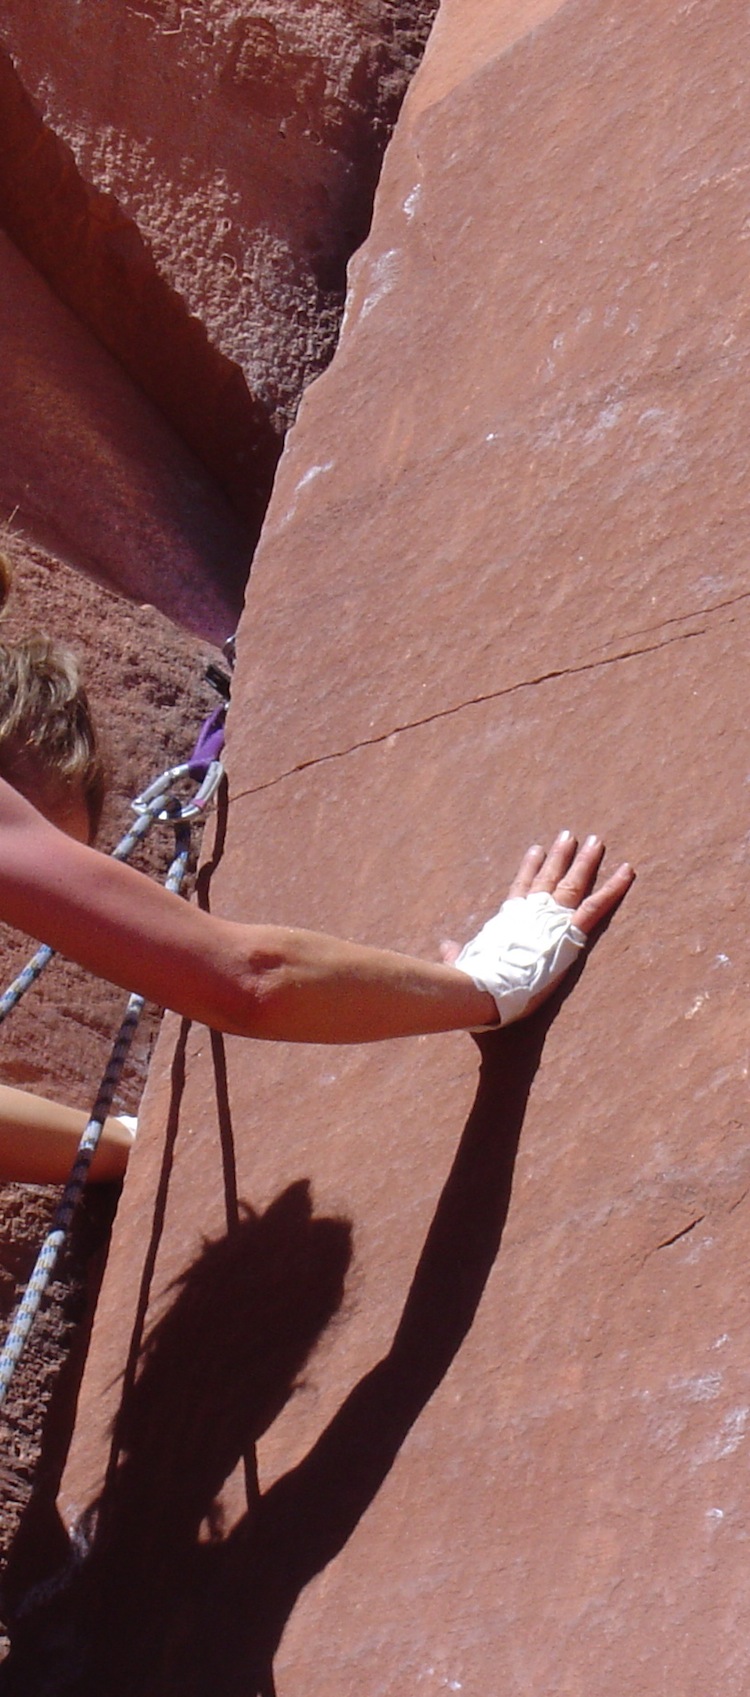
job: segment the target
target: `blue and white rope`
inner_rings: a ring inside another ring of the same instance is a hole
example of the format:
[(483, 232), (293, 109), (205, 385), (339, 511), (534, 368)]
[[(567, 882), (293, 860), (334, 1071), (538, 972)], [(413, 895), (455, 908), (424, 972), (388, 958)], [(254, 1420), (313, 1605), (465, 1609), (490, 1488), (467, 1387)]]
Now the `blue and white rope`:
[[(74, 1163), (48, 1234), (41, 1248), (23, 1296), (12, 1319), (0, 1357), (0, 1408), (4, 1403), (15, 1368), (21, 1356), (53, 1273), (87, 1180), (88, 1173), (144, 1006), (144, 997), (134, 994), (129, 999), (123, 1020), (115, 1040), (91, 1115), (80, 1140)], [(190, 848), (190, 830), (187, 824), (180, 822), (177, 828), (176, 853), (166, 878), (166, 888), (178, 894), (187, 868)], [(142, 836), (154, 818), (143, 815), (129, 835)], [(153, 805), (162, 806), (162, 794)]]
[[(169, 800), (169, 793), (175, 782), (188, 773), (188, 764), (168, 769), (132, 804), (139, 814), (137, 820), (111, 852), (111, 858), (127, 861), (157, 819), (186, 820), (197, 816), (205, 806), (217, 787), (223, 772), (219, 762), (214, 762), (210, 771), (193, 800), (185, 806), (174, 800)], [(54, 951), (46, 945), (42, 945), (0, 997), (0, 1025), (18, 1004), (22, 997), (38, 978), (53, 957)]]
[[(41, 945), (25, 966), (0, 997), (0, 1025), (18, 1004), (22, 997), (38, 978), (53, 957), (54, 951), (47, 945)], [(160, 799), (144, 813), (111, 853), (113, 859), (126, 860), (152, 825), (162, 804), (164, 791), (160, 791)], [(167, 779), (172, 774), (164, 774)]]
[(42, 945), (7, 988), (0, 998), (0, 1025), (40, 975), (51, 959), (54, 951), (48, 945)]

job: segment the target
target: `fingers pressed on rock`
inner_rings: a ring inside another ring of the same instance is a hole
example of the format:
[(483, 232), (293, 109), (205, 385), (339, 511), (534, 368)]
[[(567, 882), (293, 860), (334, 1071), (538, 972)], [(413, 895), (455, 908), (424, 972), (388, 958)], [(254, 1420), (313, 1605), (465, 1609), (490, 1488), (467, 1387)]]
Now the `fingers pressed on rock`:
[(557, 837), (544, 861), (533, 880), (531, 888), (534, 892), (544, 892), (556, 895), (558, 884), (568, 871), (576, 855), (577, 841), (571, 832), (563, 831)]
[(602, 886), (584, 899), (575, 913), (575, 923), (586, 935), (590, 934), (598, 925), (612, 913), (622, 900), (635, 879), (634, 869), (627, 863), (623, 863), (605, 882)]
[(545, 860), (546, 856), (545, 850), (541, 845), (535, 844), (527, 850), (521, 862), (518, 872), (511, 885), (509, 892), (509, 898), (527, 895), (531, 889), (534, 880)]
[(603, 859), (606, 845), (598, 838), (591, 835), (584, 843), (578, 852), (569, 870), (562, 879), (554, 892), (555, 898), (561, 905), (576, 908), (589, 895)]

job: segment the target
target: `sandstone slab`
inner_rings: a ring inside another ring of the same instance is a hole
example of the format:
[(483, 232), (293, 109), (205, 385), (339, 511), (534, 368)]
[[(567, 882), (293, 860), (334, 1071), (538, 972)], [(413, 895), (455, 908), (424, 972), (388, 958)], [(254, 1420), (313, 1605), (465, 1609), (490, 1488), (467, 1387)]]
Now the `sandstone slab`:
[[(342, 1052), (228, 1043), (171, 1027), (149, 1084), (148, 1127), (126, 1183), (60, 1508), (69, 1526), (102, 1499), (90, 1566), (59, 1608), (95, 1680), (126, 1691), (266, 1691), (395, 1697), (406, 1690), (580, 1697), (594, 1690), (743, 1694), (747, 1687), (745, 1450), (750, 1412), (743, 1232), (747, 1193), (747, 765), (741, 667), (747, 614), (745, 465), (747, 94), (730, 0), (610, 8), (595, 0), (517, 16), (535, 29), (480, 38), (473, 6), (464, 68), (443, 46), (461, 42), (465, 0), (449, 0), (387, 158), (371, 236), (352, 269), (347, 324), (332, 368), (308, 393), (282, 465), (248, 601), (231, 722), (229, 814), (209, 892), (214, 910), (305, 923), (432, 953), (443, 935), (466, 936), (502, 893), (522, 849), (562, 825), (599, 828), (641, 867), (639, 882), (545, 1034), (537, 1025), (487, 1047), (480, 1083), (471, 1040), (458, 1036)], [(355, 1259), (342, 1305), (351, 1230)]]

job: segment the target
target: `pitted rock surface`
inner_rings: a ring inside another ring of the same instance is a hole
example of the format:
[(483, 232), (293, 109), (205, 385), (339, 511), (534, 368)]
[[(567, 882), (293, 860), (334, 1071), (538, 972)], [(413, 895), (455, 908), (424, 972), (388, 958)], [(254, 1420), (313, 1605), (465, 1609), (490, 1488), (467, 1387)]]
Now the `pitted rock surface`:
[(156, 602), (162, 612), (220, 646), (234, 628), (238, 593), (246, 575), (249, 535), (212, 479), (141, 391), (128, 381), (118, 363), (103, 349), (0, 230), (0, 273), (4, 306), (0, 343), (5, 372), (3, 423), (5, 439), (0, 478), (2, 509), (63, 560), (105, 585), (113, 583), (135, 602)]
[[(0, 226), (136, 387), (132, 408), (148, 397), (210, 478), (235, 512), (236, 525), (209, 537), (187, 501), (181, 550), (206, 552), (204, 576), (215, 587), (217, 556), (233, 629), (283, 439), (305, 384), (325, 366), (333, 351), (341, 317), (346, 261), (366, 232), (382, 155), (405, 90), (424, 47), (437, 0), (325, 0), (300, 8), (275, 0), (211, 1), (197, 9), (177, 0), (134, 8), (116, 0), (55, 0), (33, 19), (24, 4), (9, 0), (0, 29)], [(135, 515), (144, 474), (167, 493), (177, 446), (164, 441), (135, 452), (131, 486), (121, 477), (119, 493), (131, 502), (130, 524), (120, 533), (133, 554), (144, 550)], [(106, 551), (107, 487), (100, 495), (99, 567), (109, 582), (130, 592), (129, 574), (116, 548)], [(84, 529), (77, 535), (75, 506), (55, 491), (56, 511), (67, 523), (66, 558), (83, 570), (92, 568)], [(145, 558), (153, 582), (149, 599), (169, 610), (158, 563)], [(37, 541), (46, 538), (25, 495), (18, 518)], [(102, 401), (104, 436), (98, 458), (107, 459), (107, 429), (119, 410), (108, 393)], [(188, 622), (215, 641), (215, 621), (198, 606)], [(0, 499), (13, 499), (0, 481)]]

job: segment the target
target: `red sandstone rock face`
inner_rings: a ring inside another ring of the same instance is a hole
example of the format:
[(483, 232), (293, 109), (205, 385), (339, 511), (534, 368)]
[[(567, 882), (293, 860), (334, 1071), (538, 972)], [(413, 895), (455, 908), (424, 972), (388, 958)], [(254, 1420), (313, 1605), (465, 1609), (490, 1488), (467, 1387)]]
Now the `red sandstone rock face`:
[[(601, 829), (642, 867), (640, 881), (554, 1020), (537, 1070), (533, 1027), (490, 1045), (475, 1112), (476, 1050), (461, 1036), (344, 1052), (227, 1043), (228, 1081), (205, 1033), (164, 1041), (149, 1091), (149, 1124), (126, 1185), (61, 1506), (72, 1522), (101, 1489), (121, 1374), (150, 1293), (149, 1325), (166, 1316), (120, 1431), (120, 1490), (109, 1497), (108, 1543), (88, 1626), (113, 1690), (264, 1690), (272, 1661), (279, 1697), (319, 1688), (329, 1697), (426, 1692), (573, 1694), (745, 1693), (748, 1379), (744, 1218), (747, 1190), (747, 768), (743, 690), (746, 553), (748, 92), (729, 0), (610, 8), (596, 0), (520, 17), (541, 27), (514, 40), (511, 8), (481, 46), (476, 8), (450, 0), (389, 154), (372, 235), (353, 269), (348, 319), (336, 361), (307, 397), (281, 469), (248, 604), (231, 735), (232, 800), (226, 851), (211, 890), (214, 910), (318, 925), (433, 953), (442, 935), (466, 936), (501, 894), (523, 847), (564, 824)], [(347, 1301), (305, 1373), (299, 1359), (339, 1299), (329, 1257), (307, 1214), (300, 1181), (311, 1181), (315, 1217), (353, 1222), (356, 1265)], [(237, 1213), (236, 1193), (265, 1214), (267, 1287)], [(506, 1191), (525, 1090), (533, 1077), (505, 1228)], [(319, 1314), (300, 1321), (300, 1292), (319, 1290)], [(247, 1451), (259, 1436), (260, 1515)], [(257, 1376), (277, 1338), (273, 1388)]]
[(4, 36), (24, 83), (58, 135), (70, 141), (84, 179), (111, 196), (142, 231), (161, 271), (205, 327), (216, 346), (246, 373), (252, 392), (264, 396), (284, 423), (296, 407), (302, 381), (318, 367), (319, 292), (340, 285), (347, 249), (345, 222), (357, 240), (387, 131), (422, 47), (433, 4), (367, 4), (365, 0), (322, 0), (314, 7), (296, 8), (274, 0), (236, 5), (214, 0), (198, 9), (170, 0), (130, 9), (116, 0), (52, 1), (40, 26), (20, 1), (11, 0), (4, 12)]
[(276, 435), (247, 390), (240, 370), (210, 343), (205, 328), (159, 270), (145, 238), (114, 197), (82, 177), (73, 150), (48, 126), (28, 95), (9, 57), (0, 51), (0, 223), (55, 292), (148, 395), (210, 471), (246, 520), (266, 501), (278, 452)]
[(0, 231), (0, 279), (4, 301), (0, 348), (4, 372), (2, 423), (4, 449), (0, 466), (0, 503), (53, 552), (104, 584), (113, 580), (135, 602), (154, 600), (173, 619), (221, 644), (233, 630), (238, 585), (246, 568), (249, 536), (212, 480), (146, 398), (124, 376), (121, 368), (58, 300), (36, 272)]

